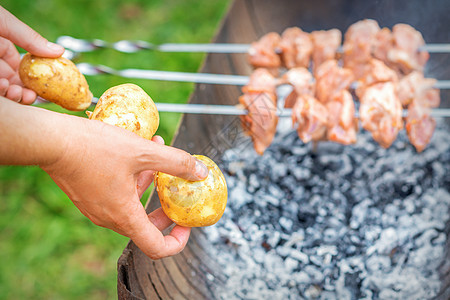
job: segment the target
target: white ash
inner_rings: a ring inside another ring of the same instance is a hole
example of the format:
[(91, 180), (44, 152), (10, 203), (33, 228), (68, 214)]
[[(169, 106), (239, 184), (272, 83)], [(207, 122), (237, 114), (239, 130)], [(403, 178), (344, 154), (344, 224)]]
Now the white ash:
[(219, 286), (217, 292), (219, 299), (430, 299), (441, 289), (437, 266), (442, 262), (446, 239), (445, 224), (449, 219), (450, 195), (450, 136), (446, 124), (439, 122), (431, 143), (423, 153), (416, 153), (403, 132), (391, 148), (383, 149), (376, 144), (367, 132), (359, 132), (357, 145), (346, 146), (325, 142), (319, 144), (314, 153), (310, 144), (304, 145), (292, 130), (282, 122), (273, 143), (263, 156), (259, 156), (250, 148), (237, 147), (224, 152), (221, 167), (226, 177), (229, 190), (228, 206), (222, 219), (214, 226), (204, 229), (213, 246), (207, 249), (222, 267), (227, 280), (224, 286)]

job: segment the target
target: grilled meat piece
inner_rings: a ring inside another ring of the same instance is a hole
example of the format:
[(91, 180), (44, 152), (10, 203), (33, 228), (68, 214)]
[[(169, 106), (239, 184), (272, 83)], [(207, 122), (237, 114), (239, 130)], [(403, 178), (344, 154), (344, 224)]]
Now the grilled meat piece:
[(425, 78), (422, 72), (417, 71), (413, 71), (401, 79), (397, 87), (397, 93), (400, 100), (403, 106), (406, 107), (415, 99), (420, 102), (422, 106), (435, 107), (439, 107), (440, 101), (439, 90), (432, 87), (436, 84), (436, 79), (429, 78)]
[(402, 106), (396, 94), (396, 88), (394, 83), (390, 82), (385, 82), (383, 83), (377, 83), (368, 87), (360, 99), (361, 104), (360, 109), (360, 117), (363, 128), (371, 132), (373, 137), (382, 147), (387, 148), (394, 142), (400, 129), (403, 129), (402, 112)]
[(373, 41), (372, 49), (372, 53), (373, 57), (382, 61), (390, 67), (393, 67), (388, 59), (388, 54), (389, 50), (391, 50), (393, 46), (393, 40), (391, 30), (388, 28), (382, 28), (381, 30), (376, 33), (375, 38)]
[(276, 94), (276, 88), (278, 81), (267, 69), (263, 68), (256, 68), (252, 73), (249, 78), (248, 83), (241, 89), (245, 93), (254, 91), (259, 92), (266, 92)]
[(313, 48), (312, 42), (309, 34), (303, 31), (297, 27), (292, 27), (286, 29), (282, 34), (281, 38), (281, 42), (279, 43), (279, 47), (281, 50), (281, 55), (282, 61), (284, 65), (287, 69), (298, 67), (303, 67), (307, 68), (309, 65)]
[(430, 115), (430, 108), (425, 106), (421, 106), (419, 102), (414, 100), (408, 106), (408, 115), (406, 119), (406, 129), (408, 137), (411, 142), (418, 152), (422, 152), (426, 147), (429, 143), (431, 139), (436, 125), (436, 121)]
[(314, 31), (310, 34), (314, 49), (312, 54), (313, 64), (314, 74), (319, 66), (324, 62), (331, 59), (335, 59), (337, 51), (341, 44), (342, 37), (342, 33), (337, 29)]
[(352, 72), (348, 69), (339, 67), (336, 60), (332, 59), (325, 62), (321, 64), (317, 70), (316, 74), (316, 95), (317, 99), (323, 103), (329, 102), (335, 94), (339, 94), (341, 90), (345, 90), (349, 88), (354, 79)]
[(280, 83), (289, 84), (293, 86), (293, 90), (286, 98), (284, 106), (286, 108), (292, 108), (294, 105), (298, 97), (304, 94), (307, 94), (313, 96), (315, 88), (314, 79), (311, 73), (305, 68), (293, 68), (284, 74), (281, 79)]
[(356, 94), (360, 99), (364, 93), (365, 89), (371, 85), (382, 82), (386, 82), (390, 81), (396, 83), (398, 82), (398, 77), (396, 72), (387, 66), (380, 60), (372, 58), (366, 66), (364, 75), (358, 80), (358, 84), (356, 90)]
[(247, 115), (241, 116), (241, 120), (244, 131), (251, 136), (253, 141), (255, 150), (258, 154), (262, 155), (267, 147), (271, 144), (275, 134), (278, 121), (276, 106), (277, 99), (276, 94), (276, 80), (267, 69), (259, 68), (254, 71), (250, 77), (248, 84), (241, 89), (245, 93), (239, 99), (240, 104), (244, 106), (249, 112)]
[(438, 107), (440, 103), (440, 94), (438, 89), (433, 88), (436, 82), (436, 79), (424, 78), (423, 73), (417, 71), (413, 71), (401, 79), (397, 88), (397, 93), (403, 105), (408, 107), (408, 115), (406, 119), (406, 128), (409, 140), (414, 146), (418, 152), (423, 151), (431, 140), (436, 124), (435, 120), (430, 115), (430, 108)]
[(355, 110), (353, 99), (349, 91), (345, 90), (342, 90), (333, 97), (331, 101), (327, 102), (326, 106), (328, 110), (328, 124), (327, 137), (329, 141), (332, 141), (346, 145), (352, 144), (356, 142), (357, 125), (358, 125), (357, 121), (354, 116)]
[(279, 34), (274, 32), (271, 32), (261, 37), (257, 42), (253, 42), (248, 52), (248, 59), (250, 64), (255, 68), (261, 67), (270, 69), (273, 71), (281, 66), (281, 59), (277, 52), (281, 41), (281, 38)]
[(378, 23), (374, 20), (366, 19), (355, 23), (350, 26), (345, 34), (343, 46), (343, 55), (344, 67), (351, 69), (357, 79), (361, 78), (365, 72), (365, 68), (372, 56), (372, 50), (377, 34), (380, 30)]
[(405, 24), (397, 24), (393, 27), (392, 34), (393, 44), (392, 49), (388, 50), (387, 57), (388, 61), (396, 65), (400, 72), (404, 74), (408, 74), (414, 70), (423, 71), (425, 65), (429, 58), (429, 53), (425, 51), (419, 51), (419, 48), (425, 44), (422, 34), (409, 25)]
[(292, 119), (294, 127), (297, 123), (297, 129), (298, 135), (303, 142), (306, 143), (310, 142), (311, 140), (316, 141), (324, 139), (326, 136), (328, 117), (328, 111), (326, 107), (315, 98), (312, 95), (304, 94), (299, 96), (292, 110)]

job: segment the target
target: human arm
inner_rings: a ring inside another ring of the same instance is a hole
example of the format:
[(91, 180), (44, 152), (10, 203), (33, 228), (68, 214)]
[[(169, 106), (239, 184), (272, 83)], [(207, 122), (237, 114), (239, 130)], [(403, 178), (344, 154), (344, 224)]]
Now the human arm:
[(0, 97), (0, 164), (27, 165), (37, 165), (47, 172), (84, 215), (96, 224), (113, 230), (132, 239), (145, 254), (154, 259), (176, 254), (184, 248), (189, 236), (190, 229), (176, 225), (168, 236), (163, 236), (161, 230), (173, 223), (159, 210), (147, 215), (139, 199), (141, 195), (153, 178), (152, 169), (193, 180), (203, 179), (207, 174), (205, 167), (184, 151), (175, 148), (161, 145), (161, 138), (148, 141), (128, 131), (101, 122), (48, 111), (37, 107), (23, 106)]

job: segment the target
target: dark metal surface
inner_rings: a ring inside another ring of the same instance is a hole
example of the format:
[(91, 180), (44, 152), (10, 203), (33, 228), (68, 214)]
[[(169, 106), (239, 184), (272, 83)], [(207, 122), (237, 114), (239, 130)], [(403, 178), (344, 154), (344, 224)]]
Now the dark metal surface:
[[(298, 26), (307, 31), (335, 28), (345, 31), (352, 23), (365, 18), (372, 18), (378, 21), (380, 25), (390, 27), (401, 22), (410, 24), (422, 32), (427, 42), (442, 43), (450, 41), (450, 6), (447, 0), (425, 1), (398, 0), (372, 1), (325, 0), (303, 1), (237, 0), (232, 5), (213, 41), (219, 43), (250, 43), (269, 31), (281, 32), (288, 26)], [(209, 245), (201, 229), (193, 229), (190, 240), (184, 251), (176, 256), (156, 261), (149, 259), (131, 241), (118, 261), (118, 291), (119, 299), (216, 299), (215, 287), (226, 279), (215, 261), (214, 257), (210, 257), (203, 249)], [(227, 148), (226, 140), (218, 139), (224, 128), (239, 129), (239, 123), (235, 117), (202, 115), (184, 115), (173, 145), (194, 154), (202, 154), (213, 149), (217, 149), (217, 160), (221, 151)], [(244, 54), (209, 54), (198, 72), (247, 75), (252, 72)], [(236, 104), (241, 93), (239, 87), (198, 84), (190, 99), (190, 103), (219, 104)], [(426, 69), (426, 75), (440, 79), (450, 79), (450, 54), (432, 54)], [(448, 299), (450, 293), (449, 252), (446, 259), (443, 263), (441, 269), (443, 288), (437, 299)], [(148, 213), (159, 206), (158, 196), (153, 193), (147, 205)], [(441, 91), (442, 107), (450, 107), (450, 91)], [(213, 284), (207, 277), (208, 272), (216, 278)]]

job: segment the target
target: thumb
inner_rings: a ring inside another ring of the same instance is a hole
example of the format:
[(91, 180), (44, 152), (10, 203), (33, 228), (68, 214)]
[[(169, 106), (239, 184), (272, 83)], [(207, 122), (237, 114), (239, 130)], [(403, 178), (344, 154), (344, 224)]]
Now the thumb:
[(0, 6), (0, 36), (5, 38), (34, 55), (38, 56), (51, 58), (60, 56), (64, 53), (64, 49), (62, 46), (49, 42), (35, 31), (18, 19), (4, 8)]
[(196, 181), (205, 179), (208, 175), (209, 172), (207, 168), (202, 162), (183, 150), (172, 147), (159, 144), (142, 139), (142, 143), (143, 155), (139, 158), (138, 173), (149, 169), (159, 171), (189, 180)]
[[(137, 190), (139, 197), (140, 198), (141, 198), (143, 194), (154, 180), (154, 177), (155, 171), (151, 170), (147, 170), (140, 173), (137, 180)], [(158, 136), (154, 136), (152, 139), (153, 142), (163, 145), (164, 141), (162, 137)]]

